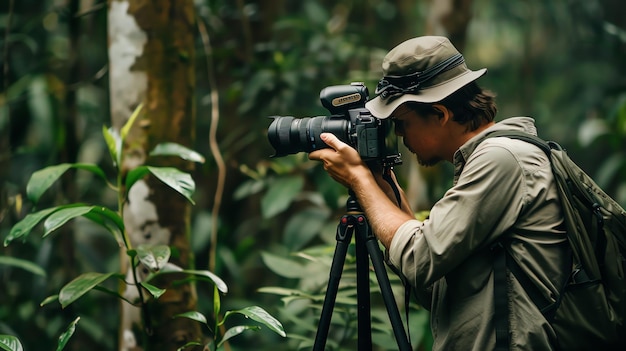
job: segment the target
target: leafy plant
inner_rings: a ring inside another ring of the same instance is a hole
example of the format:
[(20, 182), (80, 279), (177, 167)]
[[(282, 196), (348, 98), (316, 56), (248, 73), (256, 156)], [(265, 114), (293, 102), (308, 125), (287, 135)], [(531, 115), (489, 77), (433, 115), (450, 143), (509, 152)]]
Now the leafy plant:
[[(23, 347), (21, 343), (17, 337), (10, 335), (0, 335), (0, 349), (7, 351), (23, 351)], [(58, 340), (57, 351), (63, 350), (66, 345), (73, 334), (75, 330), (76, 325), (80, 319), (78, 316), (76, 319), (72, 321), (65, 331), (66, 332), (62, 333)]]
[[(110, 188), (117, 192), (118, 211), (101, 206), (79, 203), (65, 204), (39, 210), (26, 216), (12, 227), (4, 242), (5, 246), (18, 239), (24, 240), (39, 224), (43, 222), (43, 238), (49, 236), (72, 219), (83, 217), (106, 229), (116, 241), (125, 247), (133, 271), (133, 282), (125, 282), (136, 287), (140, 298), (136, 301), (130, 301), (118, 292), (105, 287), (103, 283), (110, 279), (125, 280), (124, 274), (117, 272), (88, 272), (80, 275), (62, 287), (59, 293), (48, 297), (41, 302), (42, 306), (57, 300), (64, 309), (92, 290), (102, 291), (143, 309), (148, 307), (142, 296), (147, 293), (154, 299), (159, 299), (166, 291), (154, 283), (159, 276), (173, 273), (185, 276), (185, 280), (208, 281), (214, 285), (214, 318), (217, 322), (210, 330), (214, 339), (205, 346), (212, 350), (219, 350), (225, 342), (247, 330), (259, 330), (259, 325), (238, 325), (230, 328), (221, 335), (219, 327), (223, 326), (228, 318), (235, 314), (240, 314), (267, 327), (281, 336), (286, 336), (281, 323), (260, 307), (254, 306), (227, 312), (220, 321), (220, 294), (226, 294), (228, 290), (227, 285), (218, 276), (207, 270), (184, 269), (169, 262), (171, 248), (166, 245), (143, 245), (133, 248), (125, 228), (121, 209), (129, 191), (136, 182), (151, 174), (193, 203), (192, 195), (195, 189), (195, 183), (189, 174), (172, 167), (141, 166), (133, 169), (123, 178), (120, 168), (123, 156), (122, 147), (124, 140), (141, 109), (141, 104), (117, 134), (116, 130), (103, 128), (103, 133), (111, 156), (117, 169), (116, 184), (110, 184), (103, 170), (95, 165), (79, 163), (67, 163), (47, 167), (34, 173), (29, 180), (26, 191), (28, 199), (36, 204), (44, 193), (64, 174), (71, 169), (81, 169), (92, 173), (104, 180)], [(150, 155), (175, 156), (192, 161), (203, 162), (204, 158), (195, 152), (175, 143), (164, 143), (157, 146)], [(0, 347), (5, 350), (12, 351), (22, 350), (22, 345), (16, 337), (8, 335), (0, 335)], [(36, 265), (27, 263), (22, 260), (3, 258), (0, 262), (23, 268), (37, 274), (43, 274)], [(60, 337), (57, 350), (62, 350), (73, 334), (80, 317), (77, 317)], [(190, 311), (175, 317), (188, 318), (203, 323), (208, 326), (206, 317), (198, 311)], [(148, 276), (140, 282), (134, 273), (140, 263), (149, 270)], [(194, 341), (180, 349), (202, 344)], [(143, 320), (145, 326), (151, 321)], [(146, 314), (142, 313), (142, 318), (146, 318)]]

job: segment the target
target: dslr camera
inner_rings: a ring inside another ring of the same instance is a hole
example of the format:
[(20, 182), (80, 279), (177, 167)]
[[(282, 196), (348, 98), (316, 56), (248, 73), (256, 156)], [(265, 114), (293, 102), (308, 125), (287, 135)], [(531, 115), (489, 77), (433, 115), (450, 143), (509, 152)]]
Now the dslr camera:
[(377, 119), (364, 107), (369, 95), (367, 87), (362, 83), (353, 83), (349, 85), (340, 85), (325, 87), (320, 93), (320, 100), (322, 104), (331, 114), (327, 116), (296, 118), (289, 116), (270, 116), (273, 120), (268, 129), (268, 138), (275, 151), (274, 157), (279, 157), (304, 151), (308, 153), (320, 149), (329, 147), (320, 138), (321, 133), (328, 132), (333, 134), (339, 139), (357, 150), (363, 161), (378, 161), (384, 166), (391, 166), (402, 163), (397, 147), (397, 138), (395, 134), (391, 119)]

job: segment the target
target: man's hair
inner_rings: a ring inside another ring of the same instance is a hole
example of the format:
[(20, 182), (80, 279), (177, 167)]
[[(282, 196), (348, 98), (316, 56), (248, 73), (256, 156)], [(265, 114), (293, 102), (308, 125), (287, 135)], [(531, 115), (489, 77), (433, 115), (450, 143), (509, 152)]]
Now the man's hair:
[[(453, 120), (460, 124), (465, 125), (468, 131), (472, 131), (477, 129), (482, 125), (493, 121), (497, 112), (497, 107), (495, 101), (495, 94), (491, 91), (480, 88), (476, 82), (471, 82), (447, 97), (441, 101), (437, 103), (443, 105), (451, 111), (453, 115)], [(434, 114), (441, 114), (434, 108), (432, 103), (428, 103), (406, 102), (407, 106), (423, 116)]]

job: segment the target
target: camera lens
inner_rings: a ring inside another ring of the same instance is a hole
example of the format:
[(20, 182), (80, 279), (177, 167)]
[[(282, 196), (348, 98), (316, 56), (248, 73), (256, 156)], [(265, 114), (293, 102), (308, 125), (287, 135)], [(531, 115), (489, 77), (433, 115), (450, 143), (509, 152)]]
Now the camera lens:
[(308, 152), (328, 147), (320, 138), (320, 133), (327, 132), (334, 134), (339, 139), (348, 143), (348, 138), (349, 122), (340, 116), (325, 116), (297, 118), (289, 116), (283, 117), (275, 117), (268, 129), (268, 138), (275, 151), (274, 157), (283, 156), (300, 152)]

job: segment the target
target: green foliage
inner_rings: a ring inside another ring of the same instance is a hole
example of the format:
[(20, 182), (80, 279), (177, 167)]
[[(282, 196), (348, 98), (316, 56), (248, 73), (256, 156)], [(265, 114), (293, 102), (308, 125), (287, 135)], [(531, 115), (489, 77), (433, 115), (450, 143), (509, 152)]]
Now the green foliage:
[[(23, 347), (21, 343), (17, 337), (9, 335), (0, 335), (0, 349), (7, 351), (24, 351)], [(58, 345), (55, 351), (59, 351), (64, 350), (66, 345), (75, 331), (76, 325), (80, 319), (78, 316), (76, 319), (72, 321), (65, 331), (60, 335), (58, 341)]]
[(78, 317), (73, 321), (72, 321), (65, 332), (60, 335), (58, 342), (58, 346), (56, 350), (56, 351), (60, 351), (64, 349), (66, 345), (67, 344), (74, 333), (76, 328), (76, 325), (80, 319), (80, 317)]
[[(296, 281), (293, 288), (281, 287), (263, 287), (258, 291), (280, 297), (283, 305), (279, 313), (290, 329), (289, 337), (289, 350), (303, 350), (312, 348), (320, 311), (325, 299), (326, 287), (333, 255), (333, 246), (319, 246), (295, 252), (287, 258), (267, 252), (263, 252), (263, 261), (275, 274)], [(356, 348), (357, 330), (357, 318), (356, 259), (352, 243), (344, 265), (331, 324), (327, 344), (330, 350), (352, 350)], [(376, 350), (397, 350), (397, 345), (386, 309), (382, 303), (377, 279), (370, 276), (370, 287), (372, 302), (371, 310), (372, 318), (372, 340)], [(430, 348), (433, 342), (429, 331), (428, 312), (411, 303), (408, 310), (410, 325), (403, 327), (410, 333), (413, 346)], [(393, 272), (387, 271), (389, 278), (398, 303), (399, 310), (404, 312), (402, 293), (404, 289), (398, 277)]]
[(0, 256), (0, 265), (4, 265), (18, 267), (27, 271), (34, 274), (46, 277), (46, 272), (39, 266), (30, 261), (11, 257), (4, 256)]
[(23, 351), (23, 347), (18, 338), (15, 337), (10, 335), (0, 335), (0, 348), (2, 348), (2, 350), (9, 351)]
[[(132, 249), (119, 208), (116, 212), (103, 206), (86, 205), (75, 203), (40, 210), (25, 217), (13, 226), (3, 243), (5, 247), (18, 238), (24, 240), (42, 221), (44, 230), (42, 237), (46, 237), (73, 219), (83, 217), (108, 230), (116, 241), (125, 246), (131, 265), (134, 281), (130, 284), (135, 285), (141, 298), (143, 288), (156, 300), (166, 292), (150, 282), (158, 277), (170, 273), (183, 274), (187, 280), (198, 281), (204, 280), (214, 284), (215, 320), (220, 314), (219, 295), (227, 293), (227, 286), (218, 276), (208, 271), (183, 269), (170, 262), (171, 248), (166, 245), (143, 245)], [(193, 203), (192, 196), (196, 186), (190, 175), (170, 167), (140, 166), (129, 172), (122, 185), (121, 169), (118, 168), (117, 183), (109, 186), (117, 191), (118, 204), (122, 204), (132, 186), (150, 173)], [(79, 275), (61, 288), (59, 294), (43, 299), (42, 306), (57, 300), (64, 309), (91, 291), (96, 290), (102, 291), (143, 309), (147, 308), (146, 300), (130, 301), (116, 291), (106, 288), (104, 282), (110, 278), (116, 278), (123, 282), (125, 278), (124, 274), (113, 272), (104, 273), (88, 272)], [(239, 310), (227, 311), (223, 319), (211, 330), (215, 344), (210, 350), (220, 349), (227, 340), (247, 330), (259, 329), (258, 325), (238, 325), (225, 332), (221, 337), (217, 327), (223, 324), (230, 315), (236, 313), (244, 315), (284, 337), (285, 333), (279, 321), (257, 305)], [(34, 173), (27, 186), (28, 197), (33, 203), (37, 203), (43, 194), (69, 169), (77, 168), (92, 172), (107, 181), (106, 173), (96, 165), (78, 164), (62, 164), (45, 168)], [(122, 146), (125, 138), (141, 107), (139, 106), (118, 135), (112, 130), (104, 130), (111, 157), (119, 167), (122, 162)], [(202, 156), (178, 144), (169, 143), (157, 146), (155, 153), (159, 155), (172, 155), (199, 161), (205, 160)], [(73, 335), (80, 317), (77, 317), (60, 337), (57, 351), (63, 350)], [(0, 263), (8, 264), (26, 269), (38, 274), (43, 274), (38, 266), (15, 259), (2, 259)], [(21, 350), (22, 346), (17, 338), (5, 335), (0, 341), (3, 348), (12, 351)], [(151, 272), (144, 280), (138, 281), (135, 272), (139, 262)], [(181, 316), (197, 320), (206, 318), (196, 311), (191, 311)], [(151, 321), (144, 320), (144, 326)]]
[[(282, 324), (261, 307), (256, 306), (252, 306), (237, 310), (227, 311), (221, 320), (217, 320), (213, 327), (210, 326), (206, 317), (198, 311), (192, 311), (175, 316), (176, 317), (186, 318), (194, 320), (203, 324), (214, 334), (218, 336), (205, 346), (212, 351), (222, 348), (227, 341), (236, 336), (248, 330), (259, 330), (259, 325), (238, 325), (231, 327), (223, 333), (221, 337), (214, 332), (221, 326), (225, 325), (226, 321), (234, 314), (240, 314), (261, 324), (266, 326), (271, 330), (282, 337), (286, 337)], [(221, 313), (220, 308), (221, 304), (216, 285), (216, 290), (214, 294), (214, 308), (213, 312), (215, 316), (220, 316)], [(199, 345), (197, 342), (192, 345)]]

